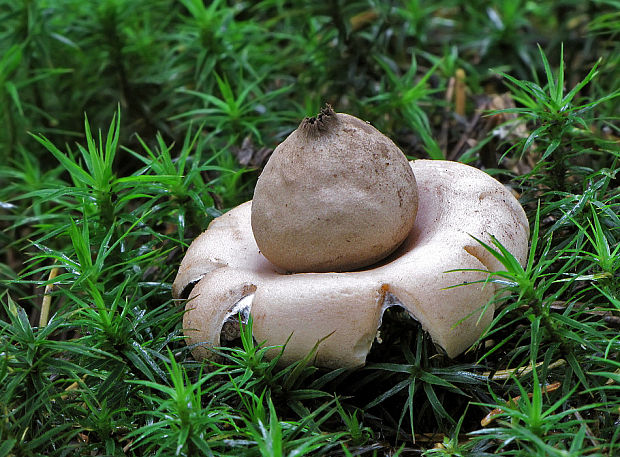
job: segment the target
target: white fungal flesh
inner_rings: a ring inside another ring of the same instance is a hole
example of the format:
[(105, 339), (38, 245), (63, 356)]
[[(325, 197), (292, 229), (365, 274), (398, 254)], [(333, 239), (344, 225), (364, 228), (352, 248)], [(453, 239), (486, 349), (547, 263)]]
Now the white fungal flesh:
[(247, 324), (250, 314), (254, 293), (242, 297), (226, 315), (223, 321), (220, 336), (220, 341), (223, 343), (227, 341), (231, 341), (240, 337), (239, 314), (241, 317), (241, 323)]

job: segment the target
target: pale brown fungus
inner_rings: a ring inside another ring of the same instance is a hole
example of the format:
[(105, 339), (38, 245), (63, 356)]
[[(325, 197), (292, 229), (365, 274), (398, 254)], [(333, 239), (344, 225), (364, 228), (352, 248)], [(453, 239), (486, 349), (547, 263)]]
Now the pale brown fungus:
[(284, 272), (314, 272), (345, 271), (365, 267), (387, 256), (401, 244), (413, 227), (417, 211), (418, 195), (415, 178), (405, 156), (391, 140), (369, 124), (348, 114), (335, 113), (328, 104), (316, 117), (308, 118), (276, 148), (259, 178), (254, 193), (251, 218), (251, 226), (258, 246), (264, 256)]
[[(186, 289), (189, 298), (184, 319), (184, 330), (196, 358), (212, 357), (211, 347), (221, 345), (222, 325), (238, 311), (253, 317), (253, 334), (256, 340), (271, 345), (287, 344), (281, 362), (288, 363), (303, 358), (321, 338), (314, 364), (327, 367), (354, 367), (364, 364), (386, 306), (399, 305), (419, 322), (437, 344), (451, 357), (457, 356), (478, 339), (492, 319), (494, 308), (490, 301), (496, 291), (495, 283), (484, 283), (486, 272), (502, 269), (502, 265), (471, 236), (490, 244), (493, 236), (523, 264), (527, 257), (529, 228), (525, 213), (513, 195), (501, 184), (482, 171), (458, 162), (418, 160), (410, 165), (416, 177), (419, 194), (417, 218), (403, 243), (387, 258), (362, 270), (346, 272), (304, 273), (284, 274), (261, 254), (251, 230), (252, 202), (246, 202), (213, 221), (207, 230), (192, 243), (182, 263), (173, 285), (173, 295), (179, 298)], [(267, 355), (275, 356), (280, 351), (272, 350)]]

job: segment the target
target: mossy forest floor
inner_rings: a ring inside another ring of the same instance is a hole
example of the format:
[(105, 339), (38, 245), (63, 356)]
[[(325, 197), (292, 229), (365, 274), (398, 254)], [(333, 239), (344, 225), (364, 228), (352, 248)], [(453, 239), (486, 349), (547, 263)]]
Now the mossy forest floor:
[[(618, 123), (620, 10), (616, 1), (461, 1), (108, 0), (0, 0), (0, 456), (144, 456), (155, 455), (370, 456), (421, 455), (620, 456), (620, 219)], [(505, 287), (494, 300), (496, 319), (472, 349), (452, 360), (442, 355), (416, 323), (394, 312), (384, 319), (383, 344), (374, 346), (366, 366), (353, 371), (316, 369), (303, 361), (285, 368), (267, 360), (244, 326), (240, 347), (223, 348), (220, 363), (196, 363), (181, 334), (184, 301), (171, 298), (171, 283), (188, 244), (217, 216), (251, 197), (256, 180), (270, 153), (305, 117), (316, 113), (325, 103), (369, 121), (394, 140), (410, 158), (452, 159), (480, 168), (510, 187), (526, 210), (533, 234), (528, 264), (522, 269), (498, 246), (492, 246), (506, 270), (490, 277)]]

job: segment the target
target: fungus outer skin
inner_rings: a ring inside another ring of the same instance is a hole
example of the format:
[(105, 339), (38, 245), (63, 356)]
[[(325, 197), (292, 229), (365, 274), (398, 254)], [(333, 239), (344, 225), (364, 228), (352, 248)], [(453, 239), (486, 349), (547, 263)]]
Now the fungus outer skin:
[[(419, 160), (411, 163), (420, 191), (419, 209), (415, 225), (402, 245), (385, 260), (364, 270), (338, 273), (299, 273), (283, 275), (261, 255), (250, 229), (251, 202), (246, 202), (213, 221), (207, 230), (191, 244), (173, 286), (174, 295), (201, 277), (191, 292), (184, 321), (188, 343), (205, 343), (192, 351), (197, 358), (209, 357), (208, 347), (218, 345), (224, 317), (237, 301), (250, 291), (255, 294), (252, 303), (255, 339), (268, 345), (282, 345), (290, 338), (281, 360), (287, 364), (304, 357), (321, 338), (331, 335), (320, 344), (314, 361), (316, 365), (328, 367), (355, 367), (363, 364), (380, 321), (385, 292), (392, 294), (430, 334), (434, 342), (443, 348), (450, 357), (458, 356), (477, 340), (493, 317), (493, 306), (488, 304), (495, 291), (494, 283), (475, 283), (486, 279), (487, 273), (476, 271), (447, 272), (458, 269), (497, 271), (501, 266), (471, 236), (491, 244), (493, 234), (523, 265), (527, 257), (529, 229), (525, 213), (512, 194), (501, 184), (480, 170), (456, 162)], [(274, 356), (280, 351), (269, 351), (268, 356)]]
[[(287, 363), (303, 359), (318, 341), (324, 338), (320, 345), (314, 362), (321, 366), (352, 368), (363, 364), (375, 336), (383, 305), (383, 296), (378, 283), (372, 284), (364, 281), (365, 276), (342, 273), (311, 273), (298, 277), (294, 275), (287, 275), (277, 281), (268, 281), (258, 288), (252, 305), (253, 327), (254, 336), (257, 341), (267, 340), (270, 344), (283, 344), (291, 337), (284, 352), (282, 362)], [(326, 293), (317, 293), (315, 281), (318, 274)]]

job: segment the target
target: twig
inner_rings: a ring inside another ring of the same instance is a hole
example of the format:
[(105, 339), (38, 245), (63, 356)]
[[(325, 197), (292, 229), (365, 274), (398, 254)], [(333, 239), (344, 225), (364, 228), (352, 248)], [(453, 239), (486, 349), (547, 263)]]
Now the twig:
[(463, 68), (456, 69), (455, 76), (450, 78), (447, 85), (445, 97), (446, 105), (444, 109), (444, 117), (439, 137), (439, 144), (446, 157), (448, 157), (448, 153), (447, 149), (448, 145), (448, 139), (449, 125), (453, 116), (450, 115), (451, 103), (454, 98), (454, 112), (458, 118), (464, 118), (465, 114), (466, 95), (465, 74)]
[[(481, 425), (484, 427), (488, 426), (495, 418), (495, 417), (503, 412), (503, 408), (496, 408), (486, 415), (481, 421)], [(547, 393), (556, 390), (561, 386), (561, 382), (556, 382), (542, 387), (542, 393)], [(516, 396), (507, 401), (505, 405), (516, 404), (522, 396)], [(531, 393), (527, 393), (528, 398), (532, 398), (533, 394)]]
[[(524, 367), (501, 370), (494, 373), (489, 371), (482, 374), (491, 380), (506, 380), (513, 376), (520, 377), (530, 373), (533, 369), (533, 365), (529, 365)], [(563, 365), (566, 363), (564, 359), (560, 359), (548, 365), (548, 369), (553, 369)], [(537, 368), (545, 362), (541, 362), (537, 364), (534, 366)]]
[(122, 449), (124, 453), (127, 453), (130, 449), (131, 447), (134, 442), (134, 440), (130, 440)]
[(585, 427), (586, 434), (594, 447), (598, 447), (599, 443), (596, 442), (596, 438), (589, 427), (584, 419), (578, 411), (573, 412), (575, 416), (579, 421), (579, 422), (583, 423)]
[(466, 93), (465, 76), (465, 72), (462, 68), (458, 68), (455, 73), (456, 80), (455, 93), (455, 111), (457, 115), (461, 116), (465, 116)]
[(474, 115), (474, 116), (467, 126), (466, 131), (462, 135), (456, 145), (452, 148), (451, 152), (447, 156), (449, 160), (456, 160), (457, 157), (460, 151), (465, 144), (471, 137), (479, 122), (482, 115), (480, 111), (477, 110)]
[[(605, 385), (611, 385), (615, 383), (616, 381), (612, 378), (610, 376), (605, 383)], [(614, 374), (619, 375), (620, 375), (620, 368), (614, 371)], [(620, 412), (620, 409), (619, 410)]]
[(445, 157), (447, 153), (448, 134), (450, 119), (450, 103), (453, 97), (456, 81), (455, 77), (451, 77), (448, 82), (446, 90), (445, 97), (446, 104), (444, 109), (444, 113), (443, 120), (439, 136), (439, 145), (443, 152)]
[[(45, 288), (44, 296), (42, 302), (41, 311), (39, 321), (39, 327), (44, 327), (47, 325), (48, 321), (51, 303), (51, 293), (54, 287), (54, 283), (48, 283)], [(49, 273), (48, 282), (52, 280), (57, 276), (59, 271), (59, 267), (53, 267)]]

